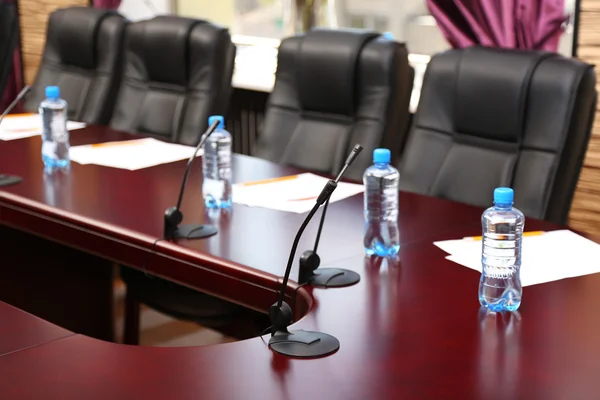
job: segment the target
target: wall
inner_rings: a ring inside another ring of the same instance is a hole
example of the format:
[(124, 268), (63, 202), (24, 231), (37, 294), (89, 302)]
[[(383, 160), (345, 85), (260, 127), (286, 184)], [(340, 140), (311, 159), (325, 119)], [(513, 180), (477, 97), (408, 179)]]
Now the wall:
[[(596, 235), (600, 235), (600, 110), (597, 110), (591, 139), (575, 197), (570, 214), (570, 223), (572, 227)], [(581, 7), (578, 42), (578, 57), (584, 61), (596, 65), (600, 64), (600, 19), (600, 0), (581, 0)], [(600, 93), (600, 84), (596, 88)], [(597, 81), (600, 83), (600, 76)]]
[(225, 26), (232, 26), (234, 22), (235, 9), (234, 4), (234, 0), (176, 0), (177, 14), (181, 16), (190, 17), (209, 20)]
[(132, 21), (136, 21), (140, 20), (149, 19), (157, 15), (171, 14), (175, 12), (174, 7), (175, 0), (122, 0), (118, 11), (127, 18)]
[(48, 16), (53, 11), (58, 8), (76, 5), (88, 5), (90, 0), (19, 0), (20, 27), (23, 59), (24, 77), (26, 84), (31, 84), (35, 78), (44, 48)]

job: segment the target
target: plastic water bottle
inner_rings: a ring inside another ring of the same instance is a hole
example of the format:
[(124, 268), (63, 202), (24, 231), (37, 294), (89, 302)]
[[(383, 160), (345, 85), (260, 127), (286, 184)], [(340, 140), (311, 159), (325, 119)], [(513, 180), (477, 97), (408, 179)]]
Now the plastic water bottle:
[(232, 205), (232, 171), (231, 167), (232, 137), (230, 133), (224, 129), (224, 117), (216, 115), (208, 118), (209, 127), (215, 120), (219, 120), (219, 124), (216, 129), (207, 140), (204, 146), (204, 151), (202, 159), (204, 180), (203, 178), (203, 195), (206, 208), (230, 208)]
[(397, 169), (390, 165), (390, 150), (381, 148), (374, 150), (373, 157), (374, 164), (366, 170), (363, 176), (363, 182), (365, 186), (364, 205), (365, 229), (364, 245), (367, 255), (375, 255), (383, 257), (393, 257), (398, 253), (400, 246), (398, 224), (398, 207), (399, 173)]
[(39, 108), (39, 112), (42, 118), (42, 159), (46, 170), (65, 169), (70, 166), (69, 149), (69, 133), (67, 129), (67, 112), (68, 106), (66, 101), (60, 98), (60, 89), (56, 86), (49, 86), (45, 88), (46, 99), (42, 101)]
[(525, 219), (522, 212), (513, 207), (514, 192), (511, 188), (501, 187), (494, 190), (494, 206), (486, 210), (482, 216), (482, 273), (479, 286), (479, 301), (481, 305), (495, 312), (517, 310), (520, 305), (522, 296), (522, 287), (520, 278), (521, 252), (522, 237)]

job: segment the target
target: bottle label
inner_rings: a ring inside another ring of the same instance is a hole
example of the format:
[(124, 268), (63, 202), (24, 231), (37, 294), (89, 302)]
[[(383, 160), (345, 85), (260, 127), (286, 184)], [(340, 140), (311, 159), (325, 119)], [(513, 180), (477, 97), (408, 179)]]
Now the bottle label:
[(514, 256), (515, 252), (514, 248), (496, 248), (485, 246), (484, 249), (484, 255), (488, 256), (497, 257), (509, 257)]
[(51, 121), (51, 125), (52, 139), (57, 142), (65, 142), (68, 140), (68, 136), (66, 128), (66, 123), (65, 118), (57, 113)]
[(203, 186), (205, 194), (210, 194), (214, 196), (217, 195), (219, 199), (224, 194), (225, 188), (225, 181), (221, 180), (209, 179), (205, 179), (203, 183)]
[(515, 252), (516, 241), (512, 240), (500, 240), (488, 238), (484, 238), (483, 246), (483, 250), (484, 254), (489, 256), (506, 257), (514, 256)]
[(494, 278), (509, 278), (515, 274), (517, 269), (514, 264), (517, 260), (517, 242), (514, 240), (503, 240), (493, 239), (488, 237), (484, 239), (483, 246), (483, 253), (484, 263), (483, 268), (486, 276)]

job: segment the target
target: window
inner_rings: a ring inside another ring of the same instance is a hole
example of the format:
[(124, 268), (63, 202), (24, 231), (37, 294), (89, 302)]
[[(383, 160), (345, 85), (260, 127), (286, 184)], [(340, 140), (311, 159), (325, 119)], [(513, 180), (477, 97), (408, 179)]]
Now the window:
[[(312, 14), (316, 25), (333, 28), (346, 27), (372, 29), (383, 32), (390, 32), (398, 41), (406, 42), (411, 53), (417, 54), (432, 55), (449, 47), (437, 26), (435, 19), (430, 16), (424, 0), (170, 0), (175, 2), (174, 8), (179, 15), (206, 19), (228, 26), (233, 35), (277, 39), (291, 35), (302, 30), (302, 5), (311, 4), (316, 5)], [(573, 30), (571, 25), (561, 40), (559, 51), (567, 55), (571, 54)], [(575, 8), (575, 0), (565, 0), (565, 13), (573, 13)]]

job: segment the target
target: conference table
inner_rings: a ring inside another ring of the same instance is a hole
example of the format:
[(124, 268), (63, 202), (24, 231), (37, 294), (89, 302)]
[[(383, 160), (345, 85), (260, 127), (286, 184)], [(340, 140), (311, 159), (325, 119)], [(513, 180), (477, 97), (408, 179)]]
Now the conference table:
[[(0, 298), (47, 319), (48, 323), (0, 302), (0, 397), (10, 399), (118, 399), (122, 398), (217, 399), (372, 399), (412, 398), (475, 399), (583, 399), (600, 397), (600, 325), (596, 310), (600, 300), (600, 275), (588, 275), (525, 288), (522, 306), (516, 314), (492, 314), (480, 309), (477, 299), (479, 273), (444, 259), (447, 254), (433, 245), (433, 241), (479, 235), (481, 208), (409, 193), (400, 192), (399, 219), (401, 247), (397, 260), (364, 257), (362, 194), (330, 204), (319, 250), (323, 267), (348, 268), (361, 274), (361, 282), (347, 288), (319, 289), (297, 284), (297, 263), (285, 293), (297, 320), (291, 328), (327, 332), (340, 340), (340, 350), (325, 358), (302, 360), (287, 358), (268, 350), (268, 336), (213, 346), (166, 348), (121, 345), (108, 341), (110, 320), (106, 295), (116, 263), (133, 267), (265, 313), (275, 300), (293, 239), (305, 215), (234, 204), (233, 211), (213, 214), (204, 210), (201, 193), (201, 164), (199, 160), (190, 174), (182, 208), (185, 223), (209, 221), (218, 227), (219, 234), (204, 240), (161, 241), (164, 211), (175, 203), (186, 161), (133, 171), (73, 163), (71, 173), (48, 176), (43, 174), (38, 137), (0, 143), (0, 172), (22, 176), (23, 183), (0, 189), (0, 239), (4, 244)], [(235, 183), (296, 174), (300, 170), (237, 154), (232, 160)], [(103, 127), (92, 126), (72, 132), (71, 145), (140, 138)], [(299, 246), (300, 251), (311, 248), (318, 224), (314, 220), (307, 229)], [(563, 226), (527, 218), (526, 230), (555, 230)]]

